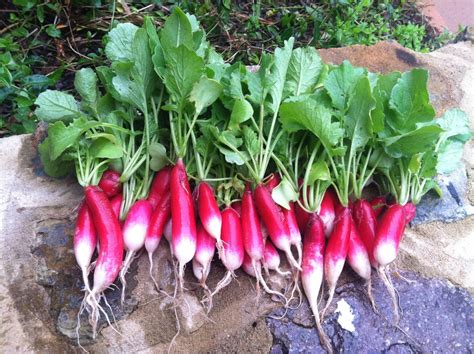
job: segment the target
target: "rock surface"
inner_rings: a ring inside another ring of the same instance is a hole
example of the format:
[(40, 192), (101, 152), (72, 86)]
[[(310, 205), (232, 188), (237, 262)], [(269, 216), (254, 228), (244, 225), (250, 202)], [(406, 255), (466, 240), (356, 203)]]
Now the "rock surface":
[[(55, 180), (45, 176), (38, 164), (38, 159), (30, 135), (0, 139), (0, 303), (1, 319), (0, 352), (67, 352), (76, 350), (76, 316), (82, 297), (79, 270), (75, 265), (71, 242), (76, 209), (81, 199), (81, 189), (72, 178)], [(472, 338), (461, 327), (473, 329), (472, 297), (467, 293), (446, 283), (411, 275), (418, 283), (410, 286), (398, 281), (405, 313), (401, 327), (415, 339), (417, 343), (392, 328), (386, 320), (376, 321), (366, 303), (360, 283), (343, 284), (338, 290), (355, 311), (356, 334), (344, 333), (336, 323), (336, 317), (328, 317), (326, 325), (337, 346), (358, 351), (365, 342), (361, 340), (370, 329), (374, 334), (373, 349), (401, 352), (424, 350), (455, 351), (472, 351)], [(207, 319), (197, 301), (203, 294), (188, 271), (187, 282), (193, 307), (186, 326), (174, 342), (173, 351), (186, 352), (222, 352), (315, 351), (318, 343), (307, 308), (291, 312), (285, 322), (265, 321), (264, 316), (276, 308), (267, 296), (261, 296), (257, 305), (253, 280), (237, 271), (238, 279), (214, 298), (214, 307)], [(399, 267), (409, 269), (425, 276), (446, 279), (474, 292), (474, 270), (473, 247), (474, 217), (469, 215), (473, 204), (474, 142), (470, 141), (464, 156), (465, 172), (459, 171), (460, 178), (455, 186), (458, 199), (451, 193), (444, 194), (457, 203), (455, 208), (446, 208), (447, 199), (423, 202), (418, 219), (422, 223), (408, 229), (402, 242)], [(91, 352), (162, 352), (167, 350), (176, 331), (174, 310), (169, 299), (158, 294), (149, 278), (149, 260), (143, 255), (134, 264), (127, 278), (128, 285), (126, 306), (122, 309), (118, 306), (119, 290), (107, 291), (107, 298), (117, 317), (117, 324), (103, 328), (97, 340), (91, 342), (90, 331), (83, 316), (80, 332), (81, 342)], [(448, 46), (436, 52), (424, 55), (409, 51), (394, 43), (381, 43), (372, 47), (359, 46), (320, 51), (324, 60), (337, 63), (346, 59), (375, 71), (408, 70), (416, 65), (430, 69), (430, 93), (439, 114), (452, 107), (460, 107), (474, 118), (474, 49), (466, 42)], [(168, 245), (164, 240), (154, 258), (154, 276), (162, 290), (172, 294), (174, 279)], [(384, 315), (390, 316), (390, 307), (383, 289), (376, 287), (375, 294)], [(212, 288), (223, 275), (224, 271), (216, 262), (209, 281)], [(438, 332), (425, 326), (426, 321), (435, 323), (446, 332), (446, 338), (439, 338)], [(450, 314), (458, 310), (458, 322), (452, 322)], [(442, 215), (433, 222), (424, 216)], [(416, 318), (425, 334), (413, 325)], [(422, 292), (426, 298), (424, 303), (418, 301)], [(127, 338), (120, 336), (116, 330), (127, 334)], [(430, 306), (434, 306), (439, 310), (432, 312)], [(368, 324), (361, 320), (367, 316)], [(454, 176), (446, 185), (454, 182)], [(458, 221), (456, 215), (465, 218)]]
[[(330, 310), (331, 314), (327, 316), (323, 323), (323, 328), (329, 337), (335, 351), (341, 353), (381, 353), (460, 352), (471, 352), (474, 348), (474, 299), (468, 292), (449, 283), (423, 278), (413, 273), (402, 273), (411, 281), (409, 283), (399, 278), (393, 280), (399, 295), (402, 316), (398, 328), (393, 325), (390, 299), (381, 281), (374, 276), (373, 289), (374, 299), (380, 310), (380, 314), (376, 314), (372, 309), (366, 294), (366, 288), (362, 282), (356, 280), (339, 287)], [(268, 318), (267, 322), (274, 338), (272, 353), (300, 352), (325, 353), (320, 345), (310, 310), (306, 302), (296, 310), (289, 310), (284, 320)], [(341, 300), (347, 302), (353, 315), (354, 331), (343, 329), (340, 323), (342, 314), (334, 312), (336, 304)], [(282, 309), (275, 311), (274, 316), (282, 316)]]

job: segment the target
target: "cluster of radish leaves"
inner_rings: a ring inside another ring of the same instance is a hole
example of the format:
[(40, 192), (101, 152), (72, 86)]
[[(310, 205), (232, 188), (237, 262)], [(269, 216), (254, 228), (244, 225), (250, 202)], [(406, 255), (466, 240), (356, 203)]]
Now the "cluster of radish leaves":
[[(427, 88), (428, 73), (421, 68), (404, 73), (374, 74), (345, 62), (340, 65), (325, 65), (313, 47), (293, 48), (293, 38), (272, 54), (263, 53), (258, 69), (248, 68), (241, 63), (226, 64), (206, 40), (206, 35), (194, 17), (176, 9), (158, 33), (148, 18), (141, 29), (130, 23), (120, 24), (109, 33), (105, 51), (110, 62), (109, 66), (81, 70), (76, 74), (75, 87), (81, 99), (79, 104), (71, 94), (48, 90), (38, 97), (36, 115), (50, 124), (48, 137), (39, 147), (46, 172), (53, 176), (64, 176), (74, 167), (81, 185), (94, 184), (110, 162), (120, 169), (125, 187), (125, 210), (138, 198), (146, 196), (150, 182), (150, 170), (156, 170), (178, 158), (186, 158), (188, 174), (199, 180), (229, 180), (224, 188), (241, 189), (242, 184), (232, 177), (239, 176), (260, 184), (270, 172), (279, 171), (283, 180), (271, 195), (284, 208), (297, 199), (301, 188), (309, 192), (302, 194), (303, 208), (317, 212), (326, 188), (333, 186), (342, 204), (348, 205), (350, 197), (361, 198), (364, 187), (374, 180), (402, 204), (411, 200), (416, 203), (429, 190), (437, 187), (434, 178), (437, 173), (450, 173), (458, 166), (464, 144), (471, 136), (467, 117), (461, 110), (449, 110), (438, 120), (430, 103)], [(229, 203), (232, 192), (220, 198)]]

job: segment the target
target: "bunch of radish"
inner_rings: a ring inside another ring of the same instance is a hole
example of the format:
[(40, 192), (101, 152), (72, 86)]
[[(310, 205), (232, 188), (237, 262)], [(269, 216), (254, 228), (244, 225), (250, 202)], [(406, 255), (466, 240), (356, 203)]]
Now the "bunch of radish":
[[(256, 285), (285, 306), (292, 306), (293, 300), (302, 300), (301, 285), (311, 306), (322, 345), (329, 351), (333, 350), (321, 324), (331, 305), (338, 281), (346, 263), (367, 283), (368, 299), (376, 312), (378, 307), (370, 291), (374, 268), (386, 286), (394, 304), (394, 323), (399, 319), (396, 294), (391, 281), (389, 267), (396, 259), (406, 225), (415, 217), (417, 204), (430, 189), (438, 190), (434, 177), (439, 173), (449, 173), (458, 167), (464, 143), (471, 138), (467, 116), (460, 109), (449, 110), (438, 120), (429, 101), (426, 70), (417, 69), (404, 73), (375, 74), (344, 61), (341, 65), (324, 64), (313, 47), (294, 48), (292, 38), (271, 54), (263, 54), (258, 70), (250, 70), (242, 63), (227, 64), (210, 44), (192, 16), (176, 8), (159, 31), (148, 17), (141, 28), (131, 23), (120, 24), (109, 33), (105, 51), (111, 66), (82, 69), (76, 73), (75, 85), (77, 96), (57, 91), (46, 91), (37, 98), (38, 116), (49, 122), (48, 138), (38, 147), (46, 172), (53, 176), (63, 176), (74, 170), (85, 195), (78, 214), (74, 245), (77, 262), (81, 270), (85, 294), (83, 306), (95, 331), (101, 315), (107, 318), (105, 293), (119, 277), (123, 303), (127, 297), (126, 279), (131, 265), (145, 249), (148, 255), (150, 280), (157, 291), (162, 292), (155, 277), (153, 260), (163, 235), (169, 242), (175, 268), (175, 301), (179, 302), (186, 287), (186, 266), (190, 264), (194, 276), (204, 291), (203, 302), (211, 312), (213, 296), (226, 296), (224, 290), (239, 273), (240, 268), (255, 279)], [(220, 281), (210, 283), (214, 259), (222, 264), (227, 271)], [(324, 279), (327, 284), (327, 298), (321, 313), (318, 304)], [(283, 282), (272, 282), (278, 276)]]

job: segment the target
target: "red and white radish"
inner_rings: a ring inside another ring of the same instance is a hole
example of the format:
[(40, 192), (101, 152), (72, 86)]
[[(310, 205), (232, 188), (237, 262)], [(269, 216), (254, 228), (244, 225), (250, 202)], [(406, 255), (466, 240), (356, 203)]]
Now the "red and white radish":
[(291, 242), (289, 229), (284, 215), (281, 209), (274, 201), (269, 190), (261, 184), (260, 184), (255, 188), (254, 195), (256, 207), (274, 245), (281, 250), (284, 251), (290, 264), (296, 269), (301, 270), (301, 266), (294, 257), (291, 251)]
[(222, 225), (221, 238), (223, 242), (223, 252), (221, 260), (227, 270), (226, 274), (223, 279), (220, 280), (215, 289), (210, 296), (211, 298), (230, 283), (234, 275), (234, 271), (241, 267), (244, 259), (244, 248), (240, 218), (237, 212), (232, 207), (228, 207), (222, 211)]
[(387, 209), (382, 216), (377, 227), (373, 251), (375, 260), (379, 263), (378, 273), (385, 285), (391, 297), (394, 314), (394, 322), (397, 324), (400, 318), (399, 313), (397, 296), (393, 285), (386, 272), (386, 267), (395, 260), (398, 253), (399, 245), (405, 229), (406, 221), (405, 208), (399, 204), (391, 204)]
[(104, 192), (108, 198), (111, 198), (122, 192), (122, 184), (120, 180), (120, 173), (116, 171), (112, 170), (106, 170), (103, 174), (98, 184), (98, 185)]
[(196, 249), (197, 237), (195, 216), (192, 195), (187, 176), (185, 166), (182, 159), (178, 159), (176, 165), (172, 168), (170, 179), (171, 201), (172, 231), (172, 242), (173, 254), (176, 258), (178, 262), (178, 284), (180, 292), (183, 290), (184, 274), (185, 265), (193, 259)]
[(332, 190), (328, 189), (325, 193), (318, 213), (324, 226), (324, 231), (327, 238), (331, 235), (334, 225), (334, 222), (336, 214), (335, 210), (337, 201), (337, 198)]
[(97, 236), (91, 214), (85, 201), (83, 201), (80, 206), (77, 218), (74, 237), (73, 241), (75, 258), (77, 263), (81, 269), (83, 279), (86, 291), (90, 292), (90, 287), (88, 277), (91, 260), (97, 244)]
[(166, 166), (156, 173), (155, 175), (149, 191), (147, 200), (149, 201), (153, 209), (155, 209), (161, 197), (165, 194), (169, 192), (171, 172), (172, 168), (170, 166)]
[(150, 265), (149, 272), (151, 278), (155, 285), (158, 291), (159, 288), (155, 279), (153, 275), (153, 255), (158, 247), (161, 240), (166, 223), (170, 220), (171, 214), (171, 197), (170, 192), (165, 192), (159, 200), (151, 216), (150, 222), (146, 236), (145, 241), (145, 247), (147, 251)]
[(201, 181), (197, 187), (197, 197), (198, 211), (199, 215), (202, 225), (210, 236), (212, 236), (216, 241), (218, 250), (222, 250), (221, 234), (222, 220), (221, 214), (212, 188), (207, 182)]
[(110, 199), (110, 203), (113, 210), (118, 219), (120, 219), (120, 215), (123, 199), (123, 195), (124, 194), (120, 193)]
[(197, 242), (196, 251), (194, 256), (192, 265), (193, 267), (193, 272), (195, 276), (199, 281), (201, 286), (205, 289), (208, 290), (206, 283), (206, 281), (210, 271), (212, 260), (214, 256), (216, 247), (216, 242), (215, 238), (210, 235), (201, 223), (198, 222), (197, 227)]
[(363, 199), (359, 199), (354, 203), (352, 208), (353, 220), (358, 232), (361, 239), (364, 244), (369, 256), (370, 263), (374, 268), (378, 268), (378, 264), (374, 257), (373, 248), (375, 240), (375, 236), (377, 224), (376, 214), (372, 206), (368, 201)]
[(339, 207), (334, 223), (334, 227), (327, 245), (324, 257), (324, 267), (325, 277), (329, 287), (329, 296), (325, 307), (320, 318), (324, 318), (324, 315), (331, 303), (333, 298), (338, 279), (343, 269), (346, 260), (349, 247), (349, 243), (351, 230), (351, 215), (348, 207)]
[(123, 236), (126, 255), (120, 274), (120, 279), (122, 283), (122, 290), (121, 303), (123, 304), (125, 297), (126, 280), (125, 276), (133, 260), (133, 256), (145, 245), (145, 241), (150, 224), (152, 209), (151, 204), (146, 200), (142, 199), (135, 202), (130, 209), (123, 225)]
[(257, 282), (261, 284), (267, 293), (279, 296), (286, 300), (283, 294), (280, 293), (269, 288), (262, 275), (261, 270), (261, 264), (263, 260), (265, 251), (264, 242), (259, 219), (256, 210), (250, 185), (251, 184), (247, 183), (242, 199), (241, 223), (242, 227), (243, 241), (244, 248), (253, 266), (255, 275)]
[(116, 280), (121, 268), (123, 255), (123, 242), (122, 231), (118, 220), (105, 193), (98, 186), (89, 186), (85, 188), (85, 199), (89, 210), (91, 214), (98, 237), (100, 248), (94, 271), (93, 284), (92, 288), (85, 300), (90, 307), (91, 314), (89, 319), (93, 329), (93, 336), (95, 339), (97, 325), (99, 318), (99, 309), (104, 313), (99, 304), (100, 295)]
[(320, 339), (321, 345), (330, 353), (332, 353), (332, 348), (329, 340), (321, 324), (318, 308), (318, 298), (323, 279), (324, 271), (324, 256), (325, 238), (323, 224), (319, 216), (315, 212), (310, 216), (304, 236), (303, 243), (301, 281), (307, 298), (314, 317), (316, 326)]
[(386, 198), (383, 196), (378, 196), (380, 197), (373, 198), (370, 202), (370, 204), (374, 211), (375, 216), (377, 217), (383, 212), (386, 205), (387, 205)]

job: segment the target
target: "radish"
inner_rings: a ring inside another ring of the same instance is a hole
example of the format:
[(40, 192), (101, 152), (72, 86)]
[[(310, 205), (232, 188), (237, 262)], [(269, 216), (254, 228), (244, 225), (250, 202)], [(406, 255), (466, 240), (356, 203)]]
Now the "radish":
[(362, 278), (366, 280), (370, 279), (371, 272), (371, 268), (368, 253), (364, 244), (361, 239), (357, 228), (351, 218), (351, 228), (347, 260), (352, 269)]
[(123, 200), (123, 194), (121, 193), (110, 199), (110, 203), (113, 210), (117, 218), (120, 219), (120, 213)]
[(304, 236), (303, 245), (301, 279), (305, 293), (314, 317), (316, 326), (320, 339), (321, 344), (328, 353), (332, 353), (332, 347), (328, 338), (323, 329), (319, 315), (318, 308), (318, 298), (323, 279), (324, 271), (324, 261), (323, 259), (325, 243), (325, 238), (323, 224), (320, 218), (316, 213), (311, 213)]
[(166, 166), (156, 173), (155, 175), (147, 198), (153, 209), (155, 209), (158, 203), (160, 198), (169, 191), (170, 186), (171, 166)]
[(290, 272), (284, 272), (279, 268), (281, 260), (278, 252), (270, 240), (266, 240), (265, 245), (263, 263), (264, 269), (268, 276), (269, 274), (269, 270), (274, 270), (280, 275), (285, 277), (290, 275)]
[(239, 215), (241, 215), (242, 209), (242, 205), (241, 201), (236, 201), (232, 203), (231, 206), (234, 210), (236, 210)]
[(302, 206), (300, 204), (301, 200), (300, 198), (300, 202), (296, 202), (294, 203), (295, 211), (294, 209), (297, 222), (300, 232), (304, 233), (311, 214), (304, 210)]
[(282, 208), (283, 213), (287, 222), (288, 227), (290, 234), (290, 240), (291, 244), (295, 246), (297, 250), (298, 258), (298, 263), (301, 263), (302, 249), (302, 240), (301, 233), (299, 229), (298, 224), (296, 219), (294, 203), (292, 201), (290, 204), (290, 210)]
[(172, 218), (170, 217), (166, 223), (163, 231), (163, 235), (164, 235), (170, 246), (170, 250), (172, 255), (173, 255), (172, 238)]
[(399, 244), (403, 235), (406, 223), (406, 219), (405, 210), (403, 206), (399, 204), (394, 204), (389, 206), (383, 215), (377, 227), (373, 250), (374, 257), (380, 266), (384, 267), (394, 261), (398, 253)]
[(264, 242), (259, 220), (255, 206), (251, 189), (250, 183), (247, 183), (242, 199), (242, 207), (241, 220), (244, 248), (249, 258), (254, 269), (255, 277), (258, 283), (262, 284), (263, 288), (267, 293), (279, 296), (286, 300), (283, 294), (279, 292), (270, 289), (266, 283), (261, 273), (261, 263), (264, 257)]
[(274, 188), (278, 186), (280, 182), (280, 175), (277, 173), (272, 173), (267, 179), (264, 185), (270, 192), (272, 192)]
[(241, 222), (238, 213), (232, 207), (227, 207), (222, 213), (222, 229), (221, 236), (223, 243), (223, 256), (221, 260), (227, 270), (226, 274), (223, 279), (220, 280), (212, 294), (210, 295), (210, 299), (221, 290), (225, 287), (229, 285), (234, 275), (234, 271), (241, 267), (244, 259), (244, 249), (241, 225)]
[(268, 189), (260, 183), (255, 189), (254, 194), (255, 202), (259, 213), (272, 241), (276, 247), (285, 252), (290, 264), (296, 269), (301, 270), (301, 266), (294, 257), (291, 251), (291, 244), (290, 233), (288, 229), (288, 226), (283, 213), (278, 205), (274, 202)]
[(320, 208), (319, 213), (318, 213), (324, 226), (324, 231), (327, 238), (331, 235), (334, 225), (335, 213), (335, 208), (337, 203), (337, 199), (333, 192), (329, 189), (325, 192)]
[(324, 318), (324, 315), (331, 303), (333, 298), (337, 282), (344, 266), (348, 251), (351, 229), (351, 217), (349, 207), (340, 207), (335, 220), (333, 230), (329, 239), (324, 257), (324, 267), (325, 277), (329, 287), (329, 296), (325, 307), (320, 318)]
[(103, 174), (98, 184), (98, 185), (104, 192), (108, 198), (114, 197), (122, 191), (122, 184), (120, 180), (121, 175), (117, 171), (111, 170), (106, 170)]
[(369, 258), (368, 252), (359, 234), (358, 228), (351, 217), (351, 229), (347, 259), (348, 262), (352, 269), (362, 278), (367, 281), (367, 293), (373, 309), (377, 311), (374, 300), (372, 294), (371, 285), (372, 287), (371, 278), (371, 264)]
[(386, 200), (386, 198), (382, 196), (374, 198), (370, 201), (370, 204), (374, 211), (375, 216), (377, 217), (383, 212), (386, 205), (387, 205)]
[(90, 287), (88, 277), (90, 269), (91, 260), (97, 244), (97, 237), (90, 211), (86, 203), (82, 202), (79, 208), (76, 224), (73, 244), (74, 242), (74, 252), (77, 263), (81, 269), (84, 283), (86, 291), (90, 292)]
[(135, 202), (130, 209), (123, 225), (123, 231), (124, 245), (127, 252), (120, 274), (120, 278), (122, 283), (122, 293), (121, 300), (122, 306), (125, 299), (125, 293), (126, 283), (125, 276), (133, 260), (133, 256), (145, 245), (145, 241), (150, 224), (152, 209), (151, 204), (146, 200), (141, 199)]
[(94, 280), (92, 288), (85, 300), (91, 308), (91, 313), (90, 320), (93, 330), (93, 336), (95, 339), (97, 325), (99, 318), (99, 310), (105, 314), (98, 302), (101, 294), (113, 283), (119, 274), (123, 256), (123, 241), (121, 227), (106, 195), (98, 186), (89, 186), (85, 188), (85, 198), (89, 211), (90, 211), (99, 240), (100, 248), (94, 271)]
[(205, 181), (201, 181), (197, 187), (197, 191), (198, 211), (199, 215), (202, 225), (210, 236), (212, 236), (216, 241), (219, 252), (222, 250), (221, 233), (222, 219), (220, 211), (212, 189)]
[(246, 253), (245, 252), (244, 259), (242, 266), (243, 271), (249, 275), (255, 278), (257, 278), (258, 269), (256, 268), (260, 268), (260, 273), (261, 271), (261, 263), (259, 262), (255, 263), (250, 256)]
[(370, 263), (374, 268), (378, 268), (378, 264), (374, 257), (373, 251), (373, 247), (375, 239), (375, 234), (377, 225), (377, 221), (375, 212), (371, 204), (367, 201), (363, 199), (358, 199), (354, 204), (352, 209), (353, 219), (358, 232), (361, 239), (364, 244), (369, 256)]
[(156, 281), (153, 275), (153, 254), (158, 247), (161, 239), (163, 235), (163, 231), (167, 222), (171, 216), (171, 197), (169, 192), (165, 192), (163, 196), (159, 200), (151, 216), (149, 227), (146, 235), (145, 242), (145, 247), (147, 251), (150, 265), (149, 272), (151, 278), (155, 285), (157, 290), (159, 289)]
[(180, 292), (183, 290), (184, 274), (184, 266), (193, 259), (196, 249), (197, 238), (195, 216), (192, 195), (187, 176), (185, 166), (181, 158), (179, 158), (176, 164), (172, 169), (170, 178), (171, 202), (172, 230), (172, 243), (173, 253), (178, 262), (178, 284)]
[(416, 215), (416, 205), (410, 202), (408, 202), (403, 206), (404, 208), (406, 219), (406, 224), (410, 223), (415, 217)]
[(211, 263), (214, 256), (216, 246), (216, 242), (215, 238), (210, 235), (201, 223), (197, 223), (197, 238), (196, 251), (193, 260), (193, 272), (196, 278), (199, 280), (200, 284), (204, 289), (209, 290), (206, 284), (206, 281), (211, 267)]
[(397, 325), (400, 318), (399, 313), (397, 296), (393, 285), (386, 273), (386, 267), (396, 259), (400, 242), (403, 235), (406, 223), (406, 219), (405, 210), (403, 206), (399, 204), (391, 204), (382, 216), (377, 228), (373, 251), (374, 257), (379, 264), (378, 273), (385, 285), (391, 297), (394, 315), (394, 320)]

